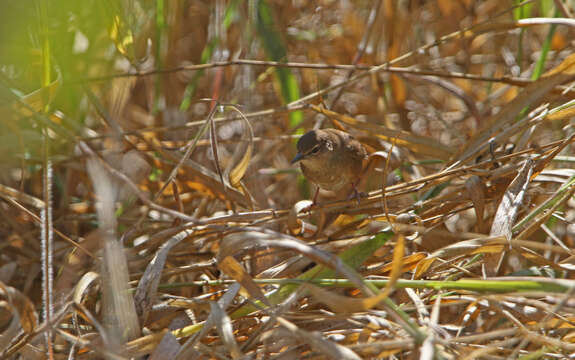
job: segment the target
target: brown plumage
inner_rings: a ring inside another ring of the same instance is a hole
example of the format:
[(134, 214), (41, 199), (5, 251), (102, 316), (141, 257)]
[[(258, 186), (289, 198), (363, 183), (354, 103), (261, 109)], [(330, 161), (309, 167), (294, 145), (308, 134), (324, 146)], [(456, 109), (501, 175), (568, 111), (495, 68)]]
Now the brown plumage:
[(298, 153), (292, 161), (292, 163), (299, 162), (303, 173), (306, 178), (317, 185), (322, 189), (336, 192), (345, 188), (349, 185), (355, 189), (355, 186), (360, 177), (363, 166), (363, 160), (367, 157), (367, 153), (364, 147), (348, 133), (334, 129), (311, 130), (300, 138), (297, 144)]

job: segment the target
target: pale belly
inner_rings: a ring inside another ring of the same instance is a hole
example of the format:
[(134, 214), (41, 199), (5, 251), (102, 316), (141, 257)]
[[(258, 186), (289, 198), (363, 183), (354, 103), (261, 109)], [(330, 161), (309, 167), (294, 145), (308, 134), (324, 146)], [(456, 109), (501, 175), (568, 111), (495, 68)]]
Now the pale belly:
[(342, 166), (341, 159), (336, 159), (336, 161), (323, 163), (320, 170), (311, 170), (319, 168), (303, 161), (301, 164), (301, 169), (305, 176), (311, 181), (323, 189), (333, 191), (337, 191), (355, 182), (361, 174), (362, 164), (361, 160), (355, 160), (347, 159), (345, 166)]

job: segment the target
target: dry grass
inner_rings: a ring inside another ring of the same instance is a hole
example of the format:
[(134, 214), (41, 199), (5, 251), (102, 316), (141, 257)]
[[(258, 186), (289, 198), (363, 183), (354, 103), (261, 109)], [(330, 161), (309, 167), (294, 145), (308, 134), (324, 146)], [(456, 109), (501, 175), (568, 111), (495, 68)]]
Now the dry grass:
[[(111, 359), (137, 358), (164, 359), (215, 358), (301, 359), (338, 358), (452, 359), (565, 358), (575, 353), (574, 255), (575, 181), (572, 128), (575, 71), (573, 1), (525, 1), (517, 6), (505, 1), (221, 1), (63, 1), (57, 9), (50, 1), (39, 0), (31, 4), (9, 3), (0, 21), (0, 117), (0, 358)], [(315, 126), (345, 129), (362, 142), (371, 154), (361, 186), (366, 195), (358, 202), (322, 194), (319, 205), (309, 208), (314, 189), (290, 163), (298, 135)]]

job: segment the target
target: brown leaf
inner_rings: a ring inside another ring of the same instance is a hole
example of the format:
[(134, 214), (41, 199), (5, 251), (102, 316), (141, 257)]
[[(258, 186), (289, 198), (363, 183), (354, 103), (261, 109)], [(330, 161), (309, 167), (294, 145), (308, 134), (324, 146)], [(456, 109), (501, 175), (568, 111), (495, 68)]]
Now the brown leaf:
[[(535, 164), (533, 160), (528, 159), (518, 173), (505, 192), (498, 207), (490, 232), (490, 236), (505, 236), (509, 242), (512, 238), (512, 228), (518, 214), (520, 206), (523, 204), (523, 199), (532, 176)], [(505, 255), (505, 251), (500, 254), (492, 254), (486, 256), (482, 265), (486, 276), (496, 276), (500, 269), (501, 263)]]
[(457, 256), (485, 253), (500, 253), (503, 248), (500, 240), (505, 239), (501, 236), (492, 237), (490, 236), (485, 236), (485, 237), (467, 240), (458, 242), (440, 249), (432, 253), (418, 264), (414, 278), (419, 279), (429, 270), (437, 258), (445, 259), (459, 257)]
[(29, 334), (34, 331), (37, 326), (38, 318), (33, 305), (29, 298), (13, 287), (7, 286), (4, 283), (0, 282), (0, 307), (4, 309), (7, 313), (11, 314), (11, 320), (9, 325), (5, 327), (0, 335), (0, 353), (2, 353), (9, 345), (16, 336), (22, 331)]
[(484, 228), (485, 224), (484, 220), (485, 200), (485, 195), (486, 189), (482, 179), (476, 175), (472, 175), (469, 179), (466, 180), (465, 185), (466, 190), (473, 203), (476, 216), (476, 220), (475, 231), (478, 233), (483, 233)]
[(322, 336), (316, 333), (303, 330), (298, 327), (294, 324), (281, 317), (278, 317), (277, 321), (284, 327), (290, 331), (298, 340), (307, 344), (328, 358), (347, 360), (358, 360), (361, 358), (354, 352), (348, 348), (323, 338)]
[[(426, 256), (424, 252), (419, 252), (406, 256), (401, 260), (402, 266), (402, 272), (413, 270)], [(385, 266), (378, 272), (384, 274), (393, 271), (395, 265), (392, 260), (392, 263)]]
[(508, 187), (502, 198), (497, 210), (490, 232), (490, 236), (505, 236), (509, 241), (512, 237), (512, 227), (517, 217), (519, 209), (523, 202), (523, 199), (530, 181), (534, 166), (534, 162), (530, 159), (528, 159), (520, 170), (517, 175)]
[(183, 240), (190, 236), (194, 231), (186, 229), (172, 237), (159, 248), (154, 257), (147, 266), (146, 269), (139, 282), (134, 297), (134, 301), (138, 315), (143, 319), (142, 322), (145, 323), (151, 308), (154, 304), (156, 299), (158, 286), (161, 278), (162, 272), (166, 262), (169, 251)]
[(260, 301), (269, 307), (271, 305), (257, 284), (254, 282), (252, 277), (248, 274), (247, 274), (242, 266), (236, 259), (231, 256), (225, 256), (224, 258), (218, 261), (218, 268), (233, 279), (239, 282), (242, 286), (249, 294), (252, 298)]
[[(244, 121), (243, 134), (244, 140), (247, 136), (247, 140), (243, 141), (241, 146), (237, 147), (232, 158), (235, 159), (241, 156), (241, 158), (233, 168), (226, 170), (229, 171), (228, 178), (231, 185), (237, 189), (241, 189), (240, 182), (247, 170), (251, 159), (254, 145), (253, 135), (253, 129), (249, 121), (241, 111), (240, 111), (234, 106), (233, 108), (238, 112)], [(230, 167), (235, 163), (232, 160)]]

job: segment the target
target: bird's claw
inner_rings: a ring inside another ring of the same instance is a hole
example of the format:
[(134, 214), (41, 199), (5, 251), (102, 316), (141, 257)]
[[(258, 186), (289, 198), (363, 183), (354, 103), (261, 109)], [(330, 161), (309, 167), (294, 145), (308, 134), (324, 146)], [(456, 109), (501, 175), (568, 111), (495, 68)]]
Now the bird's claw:
[(348, 201), (355, 198), (357, 200), (357, 204), (359, 205), (361, 200), (359, 199), (368, 197), (368, 195), (367, 193), (358, 191), (356, 187), (354, 185), (353, 190), (350, 194), (347, 199)]

